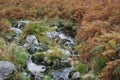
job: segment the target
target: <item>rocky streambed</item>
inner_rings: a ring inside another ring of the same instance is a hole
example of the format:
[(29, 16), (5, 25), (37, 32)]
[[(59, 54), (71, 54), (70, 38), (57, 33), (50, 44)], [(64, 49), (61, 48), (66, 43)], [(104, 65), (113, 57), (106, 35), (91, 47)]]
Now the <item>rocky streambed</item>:
[[(48, 44), (43, 43), (39, 42), (35, 35), (32, 34), (27, 36), (25, 41), (23, 45), (21, 47), (26, 49), (29, 53), (29, 58), (26, 65), (28, 66), (26, 67), (29, 72), (24, 72), (23, 76), (24, 75), (28, 74), (31, 78), (31, 79), (36, 80), (71, 80), (71, 79), (75, 80), (79, 80), (80, 78), (80, 73), (74, 71), (74, 65), (75, 64), (71, 63), (72, 59), (72, 56), (76, 56), (74, 50), (74, 38), (73, 38), (68, 34), (63, 33), (65, 32), (55, 30), (53, 31), (46, 32), (45, 38), (47, 36)], [(24, 27), (28, 27), (25, 25), (29, 25), (30, 21), (19, 21), (18, 24), (12, 27), (11, 30), (12, 30), (17, 34), (14, 37), (15, 40), (18, 41), (21, 34), (25, 34), (23, 32)], [(5, 79), (12, 74), (15, 70), (15, 66), (10, 63), (11, 66), (8, 65), (8, 68), (3, 65), (4, 66), (0, 66), (0, 80), (4, 80)], [(0, 62), (2, 64), (8, 64), (8, 62)], [(7, 70), (8, 70), (6, 74), (4, 70), (4, 69)], [(7, 76), (7, 77), (4, 77), (4, 75)], [(51, 27), (49, 28), (53, 28), (55, 27)], [(58, 47), (53, 47), (56, 46)], [(21, 73), (23, 73), (22, 71)], [(4, 71), (4, 74), (3, 72)]]

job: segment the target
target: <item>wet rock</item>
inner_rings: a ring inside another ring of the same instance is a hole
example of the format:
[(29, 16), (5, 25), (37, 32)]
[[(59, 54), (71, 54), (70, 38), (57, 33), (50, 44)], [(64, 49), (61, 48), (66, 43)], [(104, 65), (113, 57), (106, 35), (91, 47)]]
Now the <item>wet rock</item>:
[(24, 27), (30, 23), (30, 21), (26, 20), (19, 20), (21, 21), (17, 21), (19, 22), (12, 27), (15, 27), (21, 29), (25, 28)]
[(59, 37), (59, 33), (55, 31), (51, 32), (47, 32), (46, 35), (46, 36), (51, 39), (56, 39), (54, 38)]
[(18, 28), (12, 27), (11, 30), (13, 30), (16, 34), (16, 36), (20, 36), (18, 35), (22, 34), (22, 30)]
[(74, 45), (70, 40), (66, 39), (62, 39), (60, 43), (61, 48), (62, 48), (66, 50), (70, 51), (74, 49)]
[(71, 67), (69, 68), (67, 68), (62, 71), (54, 71), (53, 74), (53, 78), (56, 80), (69, 80), (69, 76), (70, 72), (74, 69)]
[(38, 43), (38, 41), (36, 37), (34, 36), (36, 35), (29, 35), (28, 37), (27, 35), (26, 42), (29, 46), (32, 45), (37, 45)]
[(10, 78), (13, 73), (14, 73), (15, 69), (14, 63), (13, 65), (11, 62), (4, 61), (0, 61), (0, 80), (2, 80)]
[(51, 44), (55, 43), (59, 43), (60, 38), (59, 37), (59, 33), (55, 31), (51, 32), (47, 32), (46, 35), (49, 40), (50, 45)]
[(64, 80), (69, 80), (69, 76), (70, 72), (74, 69), (71, 67), (69, 68), (64, 69), (62, 74), (64, 78)]
[(75, 80), (80, 80), (80, 72), (74, 72), (72, 76), (72, 79)]
[(70, 58), (65, 58), (61, 59), (61, 66), (64, 67), (70, 67), (71, 66), (70, 63)]
[(50, 48), (48, 46), (42, 43), (39, 43), (36, 45), (38, 49), (36, 50), (39, 51), (46, 51)]
[(30, 54), (41, 51), (45, 51), (49, 49), (48, 46), (42, 43), (39, 43), (36, 37), (34, 36), (36, 35), (30, 35), (26, 38), (26, 42), (23, 46), (27, 48), (27, 49)]

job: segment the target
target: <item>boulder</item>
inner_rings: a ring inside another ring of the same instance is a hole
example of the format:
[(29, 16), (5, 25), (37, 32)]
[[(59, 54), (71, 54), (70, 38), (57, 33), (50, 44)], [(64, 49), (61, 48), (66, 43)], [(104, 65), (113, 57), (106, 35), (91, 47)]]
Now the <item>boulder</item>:
[(71, 67), (67, 68), (66, 68), (62, 71), (55, 71), (52, 73), (54, 80), (69, 80), (69, 78), (70, 72), (74, 69)]
[(80, 80), (80, 72), (74, 72), (72, 76), (72, 79), (75, 80)]
[(60, 39), (59, 37), (59, 33), (55, 31), (51, 32), (46, 32), (46, 35), (49, 40), (49, 42), (50, 44), (59, 43)]
[(28, 44), (30, 45), (28, 46), (38, 44), (38, 41), (36, 37), (34, 36), (36, 35), (29, 35), (28, 37), (27, 35), (26, 42)]
[(24, 20), (20, 20), (19, 22), (18, 20), (17, 28), (21, 29), (25, 29), (23, 28), (31, 22), (32, 21)]
[(0, 80), (9, 79), (14, 72), (15, 71), (15, 67), (14, 64), (10, 63), (12, 62), (4, 61), (0, 61)]
[(18, 28), (14, 27), (12, 27), (11, 30), (13, 30), (16, 34), (16, 36), (20, 36), (18, 35), (22, 34), (22, 30)]
[(36, 37), (34, 36), (36, 35), (30, 35), (26, 38), (26, 42), (23, 46), (27, 48), (28, 52), (32, 54), (33, 53), (41, 51), (45, 51), (48, 50), (48, 46), (42, 43), (39, 43)]

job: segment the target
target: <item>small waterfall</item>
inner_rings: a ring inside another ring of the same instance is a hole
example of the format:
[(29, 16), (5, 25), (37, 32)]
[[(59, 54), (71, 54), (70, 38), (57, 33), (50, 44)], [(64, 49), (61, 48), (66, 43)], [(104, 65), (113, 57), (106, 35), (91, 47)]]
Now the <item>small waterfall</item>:
[(60, 32), (59, 37), (62, 39), (67, 39), (71, 41), (71, 43), (75, 44), (74, 43), (74, 39), (70, 36), (66, 36), (65, 34), (61, 33)]
[(32, 55), (30, 55), (27, 63), (27, 68), (33, 75), (34, 73), (35, 78), (34, 76), (34, 80), (43, 80), (40, 78), (44, 77), (43, 73), (46, 69), (46, 66), (40, 65), (38, 65), (34, 63), (33, 62), (31, 58), (32, 58)]
[(33, 63), (32, 59), (32, 55), (31, 54), (28, 60), (28, 63)]

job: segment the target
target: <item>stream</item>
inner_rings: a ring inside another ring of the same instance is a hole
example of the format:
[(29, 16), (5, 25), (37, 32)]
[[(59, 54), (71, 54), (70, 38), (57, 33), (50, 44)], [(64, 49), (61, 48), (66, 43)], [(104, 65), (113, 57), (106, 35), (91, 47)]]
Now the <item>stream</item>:
[[(65, 67), (63, 68), (54, 69), (50, 70), (53, 72), (51, 72), (52, 78), (54, 80), (70, 80), (70, 77), (69, 76), (72, 71), (75, 68), (72, 66), (68, 66), (69, 63), (71, 59), (71, 56), (75, 55), (74, 54), (73, 48), (74, 44), (74, 38), (70, 37), (72, 36), (66, 35), (62, 32), (52, 31), (46, 33), (46, 37), (47, 37), (50, 43), (51, 44), (57, 40), (59, 41), (59, 45), (58, 50), (60, 50), (65, 57), (61, 59), (60, 60), (60, 64), (58, 64)], [(27, 49), (29, 53), (30, 53), (29, 58), (27, 62), (27, 69), (30, 73), (31, 74), (34, 76), (34, 80), (43, 80), (45, 73), (47, 70), (49, 66), (46, 65), (45, 60), (44, 58), (43, 63), (39, 64), (34, 63), (33, 58), (32, 60), (33, 56), (37, 53), (35, 52), (45, 52), (43, 53), (48, 54), (54, 50), (50, 49), (49, 49), (48, 45), (46, 45), (43, 43), (39, 43), (35, 35), (28, 35), (26, 38), (26, 43), (22, 46)], [(11, 30), (14, 30), (16, 32), (16, 36), (15, 38), (19, 37), (19, 36), (22, 32), (23, 28), (24, 30), (25, 25), (27, 25), (31, 22), (29, 21), (20, 21), (19, 20), (18, 25), (12, 27)], [(79, 76), (75, 79), (73, 80), (78, 80), (76, 79), (80, 77), (80, 73)], [(54, 66), (53, 64), (52, 66)], [(66, 66), (67, 65), (67, 68)]]

